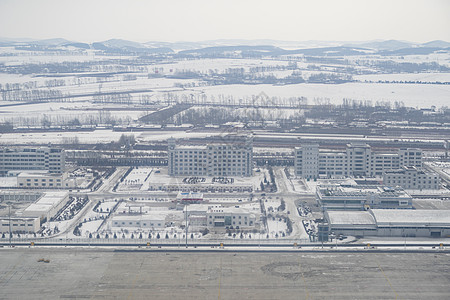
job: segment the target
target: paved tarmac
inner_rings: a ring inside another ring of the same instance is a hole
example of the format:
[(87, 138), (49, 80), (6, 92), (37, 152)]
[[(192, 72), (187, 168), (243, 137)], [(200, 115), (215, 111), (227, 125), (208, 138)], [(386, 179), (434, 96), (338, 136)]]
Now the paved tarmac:
[[(0, 299), (272, 299), (450, 299), (450, 254), (446, 253), (240, 253), (187, 253), (165, 252), (119, 252), (107, 249), (59, 248), (1, 248), (0, 253)], [(37, 261), (42, 258), (49, 259), (49, 263)]]

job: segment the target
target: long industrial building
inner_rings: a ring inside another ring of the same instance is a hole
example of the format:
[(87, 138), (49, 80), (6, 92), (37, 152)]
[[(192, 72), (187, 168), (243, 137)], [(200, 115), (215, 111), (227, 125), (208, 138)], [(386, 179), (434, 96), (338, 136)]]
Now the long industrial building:
[(374, 209), (366, 211), (327, 211), (324, 216), (328, 224), (328, 229), (330, 233), (347, 235), (352, 236), (370, 236), (393, 237), (450, 237), (450, 210), (405, 210), (383, 209)]
[(294, 160), (296, 176), (308, 179), (327, 178), (340, 178), (353, 176), (356, 177), (360, 176), (369, 177), (381, 177), (385, 171), (402, 168), (404, 166), (413, 166), (418, 168), (422, 168), (422, 153), (421, 149), (412, 148), (404, 149), (400, 149), (396, 152), (392, 153), (385, 153), (373, 152), (370, 145), (357, 143), (348, 144), (345, 152), (319, 152), (319, 144), (307, 144), (295, 148), (295, 155)]
[(0, 175), (5, 176), (9, 171), (20, 170), (46, 170), (51, 173), (56, 173), (60, 174), (64, 172), (65, 162), (65, 155), (62, 149), (50, 147), (26, 147), (16, 148), (0, 147)]
[(253, 143), (251, 138), (238, 138), (225, 140), (224, 142), (193, 146), (189, 145), (177, 145), (174, 139), (168, 139), (168, 165), (169, 175), (174, 176), (182, 175), (189, 176), (239, 176), (248, 177), (253, 175)]

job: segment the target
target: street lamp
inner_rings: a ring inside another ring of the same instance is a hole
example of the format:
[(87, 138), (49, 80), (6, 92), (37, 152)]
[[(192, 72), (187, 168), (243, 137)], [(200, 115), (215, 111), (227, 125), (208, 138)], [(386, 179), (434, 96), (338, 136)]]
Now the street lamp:
[(7, 206), (9, 207), (9, 246), (12, 247), (11, 242), (12, 244), (11, 237), (12, 239), (11, 224), (11, 205)]
[(188, 240), (188, 221), (187, 217), (188, 213), (188, 205), (186, 202), (185, 209), (186, 207), (185, 212), (185, 232), (186, 230), (185, 239), (185, 247), (188, 248), (188, 244), (187, 246)]

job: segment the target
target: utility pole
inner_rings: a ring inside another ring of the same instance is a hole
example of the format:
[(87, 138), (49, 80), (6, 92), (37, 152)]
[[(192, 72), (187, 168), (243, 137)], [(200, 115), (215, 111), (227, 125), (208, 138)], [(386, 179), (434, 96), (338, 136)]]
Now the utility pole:
[(9, 246), (12, 247), (12, 246), (11, 242), (12, 244), (11, 238), (12, 234), (11, 229), (11, 205), (9, 205)]
[(188, 213), (188, 205), (186, 202), (185, 209), (186, 207), (185, 214), (185, 232), (186, 230), (185, 237), (185, 247), (188, 248), (187, 244), (188, 242), (188, 221), (187, 217)]

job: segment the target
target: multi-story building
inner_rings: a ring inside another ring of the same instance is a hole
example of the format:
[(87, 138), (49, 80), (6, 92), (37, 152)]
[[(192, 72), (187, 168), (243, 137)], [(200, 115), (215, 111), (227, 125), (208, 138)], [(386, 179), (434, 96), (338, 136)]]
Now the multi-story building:
[(399, 186), (405, 189), (414, 189), (418, 190), (427, 189), (440, 189), (440, 178), (438, 174), (434, 173), (426, 172), (422, 170), (419, 170), (415, 167), (409, 167), (405, 166), (401, 169), (393, 170), (386, 171), (383, 176), (383, 184), (391, 187)]
[(46, 171), (33, 171), (31, 172), (22, 172), (17, 175), (17, 187), (22, 188), (45, 188), (49, 189), (58, 188), (64, 188), (66, 183), (67, 175), (66, 173), (58, 174), (51, 174)]
[(180, 145), (176, 145), (175, 139), (168, 139), (168, 173), (172, 176), (184, 175), (189, 176), (242, 176), (247, 177), (253, 175), (253, 145), (251, 137), (231, 142), (214, 143), (196, 146)]
[(295, 157), (294, 162), (296, 171), (296, 175), (305, 178), (318, 178), (317, 174), (319, 173), (319, 144), (306, 144), (301, 147), (297, 147), (295, 150)]
[(338, 178), (354, 176), (375, 177), (381, 177), (383, 173), (389, 170), (398, 169), (404, 166), (413, 166), (418, 168), (422, 168), (422, 151), (419, 149), (401, 149), (393, 153), (385, 153), (373, 152), (370, 146), (366, 144), (353, 143), (347, 145), (346, 152), (320, 152), (318, 144), (310, 145), (304, 145), (301, 147), (296, 147), (294, 160), (296, 177), (297, 176), (309, 179), (324, 178)]
[(65, 157), (63, 149), (48, 147), (32, 147), (14, 148), (0, 147), (0, 175), (6, 175), (8, 171), (17, 170), (47, 170), (51, 173), (64, 173)]

